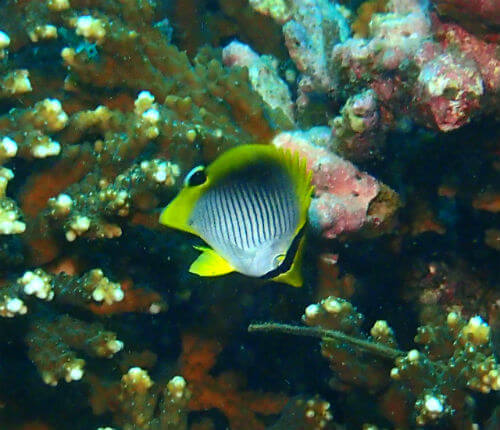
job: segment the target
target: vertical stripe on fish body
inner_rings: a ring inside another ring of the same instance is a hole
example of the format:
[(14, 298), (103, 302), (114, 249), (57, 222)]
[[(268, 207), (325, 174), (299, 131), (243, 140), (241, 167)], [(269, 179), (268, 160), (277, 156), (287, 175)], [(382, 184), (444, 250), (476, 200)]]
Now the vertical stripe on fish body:
[(270, 278), (297, 286), (302, 283), (299, 266), (300, 254), (303, 242), (302, 231), (305, 224), (312, 191), (311, 174), (306, 169), (305, 162), (289, 152), (267, 145), (242, 145), (224, 153), (206, 168), (199, 167), (192, 170), (186, 177), (185, 186), (178, 195), (163, 211), (160, 220), (162, 224), (197, 235), (212, 248), (196, 247), (203, 252), (190, 268), (190, 272), (205, 276), (215, 276), (235, 271), (249, 276)]
[(246, 275), (258, 277), (263, 276), (276, 268), (276, 258), (285, 254), (291, 244), (299, 218), (299, 202), (293, 192), (292, 184), (286, 172), (279, 166), (263, 163), (254, 165), (240, 172), (236, 172), (212, 187), (201, 197), (195, 206), (189, 222), (199, 235), (204, 240), (238, 271)]

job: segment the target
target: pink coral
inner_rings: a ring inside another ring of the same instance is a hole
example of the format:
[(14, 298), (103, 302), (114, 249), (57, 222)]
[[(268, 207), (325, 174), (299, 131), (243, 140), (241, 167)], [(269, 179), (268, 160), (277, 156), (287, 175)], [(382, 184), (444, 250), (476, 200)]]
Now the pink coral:
[(448, 131), (458, 128), (468, 122), (472, 112), (480, 108), (480, 98), (483, 93), (483, 81), (474, 63), (448, 53), (444, 53), (424, 64), (418, 78), (417, 95), (418, 93), (417, 104), (421, 110), (424, 122), (443, 131)]
[(388, 13), (374, 15), (371, 20), (369, 28), (369, 39), (355, 39), (351, 38), (342, 43), (336, 45), (333, 49), (331, 54), (334, 62), (334, 71), (343, 74), (354, 83), (358, 80), (372, 79), (377, 73), (377, 69), (388, 70), (397, 70), (403, 61), (412, 59), (425, 41), (429, 40), (431, 33), (431, 23), (425, 9), (419, 7), (419, 2), (406, 2), (399, 0), (395, 0), (388, 5), (389, 9)]
[[(447, 49), (449, 44), (439, 44), (433, 41), (431, 21), (426, 9), (419, 2), (395, 0), (388, 5), (389, 13), (374, 15), (370, 24), (370, 39), (351, 39), (333, 48), (333, 57), (337, 64), (338, 71), (347, 86), (353, 86), (349, 93), (362, 81), (369, 87), (373, 89), (395, 119), (404, 115), (409, 115), (419, 122), (442, 131), (448, 131), (461, 127), (481, 108), (481, 98), (484, 92), (482, 76), (475, 57), (467, 57), (457, 50)], [(409, 64), (419, 72), (415, 75), (410, 72)], [(408, 100), (415, 102), (408, 107)]]
[(370, 203), (377, 195), (380, 188), (375, 178), (357, 169), (354, 165), (331, 152), (326, 148), (331, 138), (330, 130), (325, 127), (318, 127), (305, 131), (284, 132), (276, 136), (272, 143), (276, 146), (286, 148), (298, 153), (307, 160), (307, 167), (313, 171), (313, 183), (315, 187), (315, 194), (309, 210), (309, 216), (312, 227), (321, 232), (324, 237), (333, 238), (342, 233), (357, 231), (371, 219), (367, 213)]
[[(350, 37), (340, 10), (324, 0), (295, 0), (288, 2), (275, 2), (267, 0), (252, 0), (251, 4), (257, 11), (273, 17), (282, 28), (289, 54), (301, 74), (298, 84), (296, 106), (299, 112), (309, 103), (309, 93), (316, 92), (322, 93), (340, 103), (350, 99), (371, 89), (375, 92), (380, 116), (379, 125), (371, 128), (372, 132), (380, 131), (367, 139), (359, 134), (353, 138), (348, 132), (343, 143), (350, 150), (341, 154), (355, 160), (366, 159), (377, 151), (356, 152), (358, 144), (370, 148), (370, 140), (383, 140), (386, 129), (407, 125), (408, 119), (446, 133), (461, 127), (483, 111), (495, 109), (498, 89), (500, 85), (500, 62), (495, 41), (489, 43), (474, 36), (458, 24), (443, 24), (430, 12), (428, 2), (417, 0), (388, 0), (384, 13), (374, 13), (371, 17), (366, 38)], [(471, 15), (482, 17), (497, 26), (500, 17), (500, 2), (490, 0), (434, 0), (440, 11), (451, 9), (459, 11), (462, 17), (470, 9)], [(340, 128), (334, 125), (334, 133)]]
[(335, 138), (335, 146), (337, 151), (343, 156), (354, 161), (360, 161), (368, 159), (379, 153), (380, 148), (385, 141), (385, 137), (384, 128), (380, 120), (379, 106), (375, 90), (367, 90), (348, 99), (340, 113), (341, 115), (336, 117), (333, 122), (332, 133)]
[[(497, 51), (497, 44), (484, 41), (477, 37), (471, 34), (463, 28), (456, 24), (450, 23), (443, 23), (435, 19), (435, 23), (438, 37), (441, 41), (441, 45), (445, 49), (452, 47), (457, 48), (470, 59), (474, 60), (484, 81), (485, 86), (488, 91), (495, 92), (500, 90), (500, 56)], [(500, 2), (498, 2), (498, 12), (500, 15)]]

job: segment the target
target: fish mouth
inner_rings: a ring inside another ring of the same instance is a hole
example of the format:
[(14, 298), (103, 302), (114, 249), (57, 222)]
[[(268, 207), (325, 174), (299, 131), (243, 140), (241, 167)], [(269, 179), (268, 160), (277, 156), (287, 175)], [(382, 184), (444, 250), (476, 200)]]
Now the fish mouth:
[(301, 240), (304, 234), (305, 226), (303, 226), (293, 240), (289, 248), (283, 261), (277, 268), (272, 270), (261, 276), (258, 278), (265, 280), (274, 278), (280, 275), (289, 271), (293, 263)]

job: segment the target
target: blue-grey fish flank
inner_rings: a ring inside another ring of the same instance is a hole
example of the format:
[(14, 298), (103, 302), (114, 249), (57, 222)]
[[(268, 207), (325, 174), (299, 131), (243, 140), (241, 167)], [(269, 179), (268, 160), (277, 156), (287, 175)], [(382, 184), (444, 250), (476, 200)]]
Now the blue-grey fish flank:
[(299, 203), (286, 172), (275, 167), (272, 172), (264, 171), (260, 175), (258, 170), (246, 177), (244, 173), (231, 177), (219, 184), (215, 185), (200, 198), (193, 211), (191, 218), (191, 225), (208, 244), (219, 251), (229, 261), (241, 261), (247, 257), (251, 259), (260, 248), (275, 246), (287, 249), (293, 240), (293, 236), (299, 219)]

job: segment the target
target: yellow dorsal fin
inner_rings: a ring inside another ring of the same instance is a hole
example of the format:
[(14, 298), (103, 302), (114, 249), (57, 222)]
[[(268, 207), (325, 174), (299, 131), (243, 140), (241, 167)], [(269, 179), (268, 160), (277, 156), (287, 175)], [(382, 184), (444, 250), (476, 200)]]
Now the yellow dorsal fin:
[(293, 152), (279, 148), (277, 150), (284, 164), (286, 169), (290, 176), (294, 187), (295, 194), (297, 197), (299, 205), (300, 216), (298, 224), (295, 231), (295, 235), (301, 230), (306, 222), (308, 209), (310, 204), (314, 187), (311, 183), (312, 175), (312, 171), (308, 171), (305, 158), (301, 157), (297, 152)]
[(194, 246), (194, 248), (203, 252), (198, 257), (191, 265), (189, 269), (189, 272), (200, 276), (209, 277), (224, 275), (232, 272), (235, 270), (224, 258), (220, 256), (211, 248), (199, 246)]
[(207, 167), (207, 175), (210, 179), (212, 183), (216, 183), (226, 178), (233, 173), (240, 171), (246, 167), (261, 162), (273, 162), (278, 164), (282, 164), (282, 160), (280, 160), (280, 155), (275, 147), (269, 144), (244, 144), (231, 149), (223, 153)]

